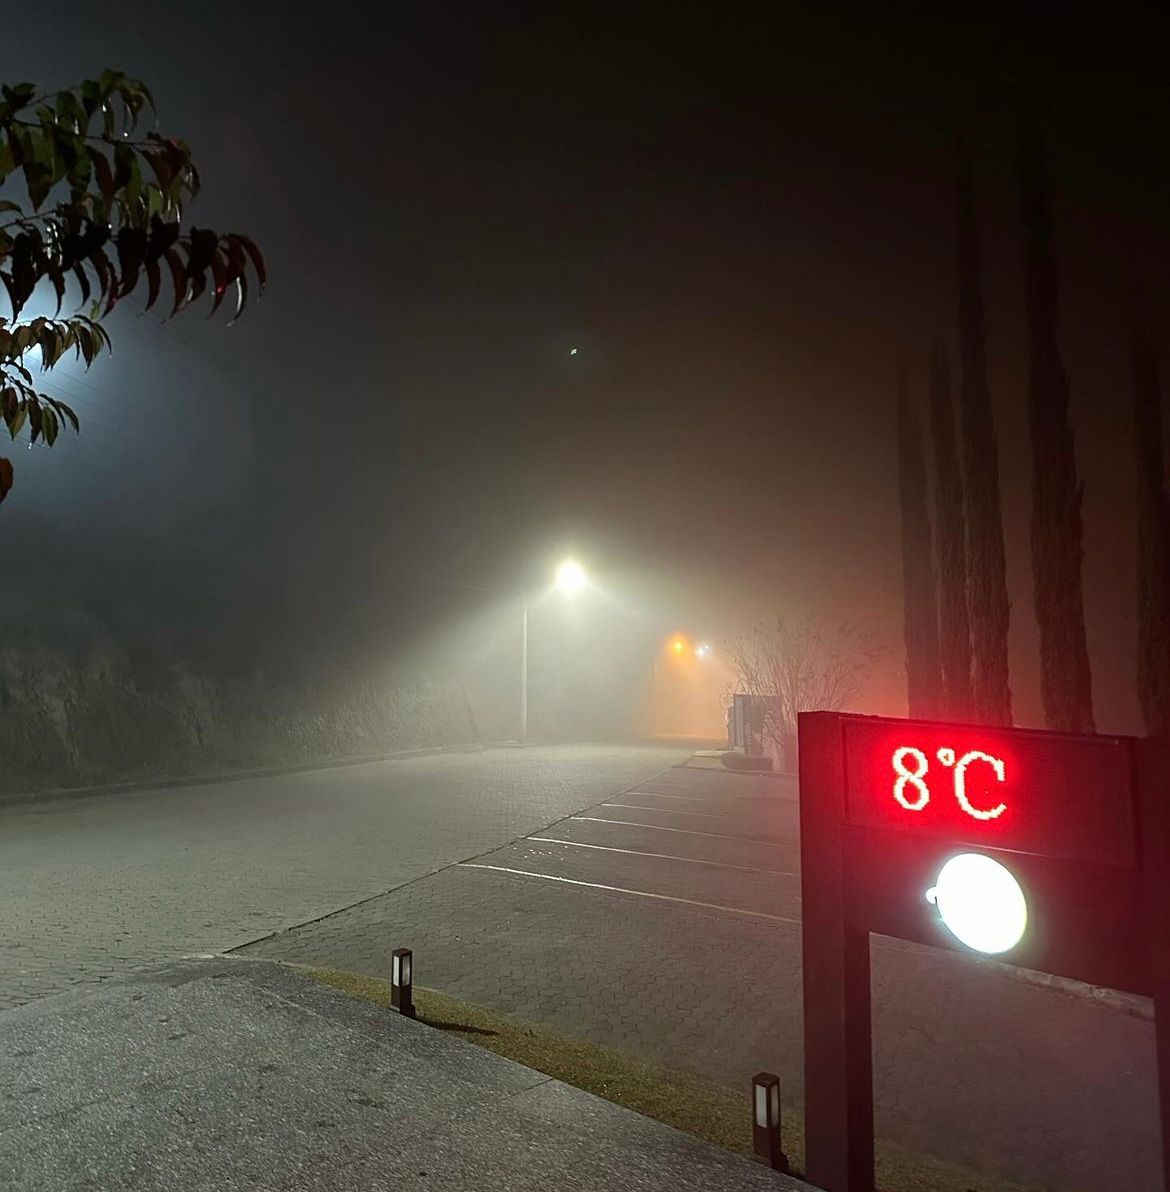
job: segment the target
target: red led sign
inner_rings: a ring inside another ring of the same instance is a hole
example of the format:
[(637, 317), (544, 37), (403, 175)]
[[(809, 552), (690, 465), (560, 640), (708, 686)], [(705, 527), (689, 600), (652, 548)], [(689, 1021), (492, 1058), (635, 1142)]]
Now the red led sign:
[(971, 948), (1028, 968), (1153, 998), (1161, 1099), (1165, 1187), (1170, 1190), (1170, 750), (1155, 742), (813, 712), (799, 715), (806, 1154), (808, 1180), (829, 1192), (874, 1192), (870, 937), (876, 933), (932, 947)]
[(1075, 738), (1058, 735), (855, 717), (842, 724), (847, 822), (859, 826), (944, 836), (961, 843), (1118, 865), (1134, 864), (1135, 832), (1132, 801), (1117, 794), (1130, 784), (1129, 757), (1124, 739), (1107, 737)]

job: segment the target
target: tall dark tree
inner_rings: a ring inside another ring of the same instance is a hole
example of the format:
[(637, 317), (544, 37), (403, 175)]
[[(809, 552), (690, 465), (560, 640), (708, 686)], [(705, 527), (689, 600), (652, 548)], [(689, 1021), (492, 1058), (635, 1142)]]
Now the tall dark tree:
[(972, 715), (978, 723), (1008, 725), (1013, 721), (1008, 662), (1008, 636), (1010, 613), (999, 481), (998, 448), (986, 372), (986, 329), (981, 273), (981, 257), (969, 159), (965, 146), (960, 143), (958, 179), (958, 322), (960, 353), (959, 405), (961, 418), (967, 539), (967, 577), (972, 653)]
[(1137, 685), (1146, 731), (1151, 735), (1170, 737), (1170, 499), (1165, 482), (1162, 400), (1157, 353), (1148, 335), (1139, 331), (1135, 338), (1132, 369), (1135, 441), (1137, 461), (1138, 537), (1138, 660)]
[(971, 671), (972, 655), (968, 607), (966, 541), (963, 485), (958, 456), (949, 363), (942, 349), (936, 343), (931, 352), (931, 384), (930, 407), (935, 470), (940, 655), (942, 682), (941, 713), (954, 720), (968, 720), (973, 716)]
[(939, 713), (940, 672), (937, 606), (928, 505), (927, 476), (920, 424), (909, 400), (904, 371), (900, 369), (898, 387), (898, 464), (904, 587), (904, 632), (909, 715), (918, 718), (933, 718)]
[(1085, 733), (1094, 731), (1091, 675), (1086, 636), (1082, 586), (1083, 533), (1081, 512), (1083, 487), (1078, 477), (1069, 409), (1069, 386), (1057, 342), (1058, 294), (1052, 205), (1043, 156), (1043, 144), (1035, 106), (1025, 101), (1020, 110), (1020, 195), (1024, 240), (1024, 263), (1029, 344), (1029, 418), (1033, 471), (1031, 532), (1034, 599), (1040, 639), (1041, 692), (1046, 724), (1051, 729)]

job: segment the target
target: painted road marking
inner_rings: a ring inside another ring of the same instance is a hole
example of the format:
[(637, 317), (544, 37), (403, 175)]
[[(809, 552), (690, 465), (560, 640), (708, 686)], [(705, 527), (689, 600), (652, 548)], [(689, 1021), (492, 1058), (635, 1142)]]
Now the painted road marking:
[(708, 909), (800, 926), (800, 920), (740, 908), (702, 902), (649, 892), (589, 882), (506, 867), (467, 862), (456, 863), (460, 867), (488, 870), (595, 889), (681, 904), (704, 909)]
[(706, 832), (631, 821), (616, 820), (611, 818), (577, 815), (568, 818), (579, 821), (598, 822), (628, 826), (650, 830), (673, 832), (713, 838), (743, 841), (772, 847), (793, 848), (798, 847), (797, 842), (793, 840), (783, 841), (738, 835)]
[(748, 872), (796, 878), (801, 875), (792, 872), (720, 862), (711, 860), (635, 850), (567, 840), (532, 836), (526, 839), (534, 843), (550, 843), (651, 858), (668, 859)]
[(654, 797), (667, 798), (683, 801), (694, 801), (710, 803), (724, 803), (733, 800), (748, 800), (764, 803), (774, 803), (781, 801), (783, 805), (795, 803), (795, 799), (783, 796), (732, 794), (719, 796), (711, 795), (701, 796), (669, 794), (664, 792), (641, 788), (637, 788), (628, 792), (635, 795), (648, 794)]
[(642, 810), (663, 814), (680, 815), (700, 818), (730, 820), (741, 820), (744, 815), (734, 815), (703, 813), (668, 809), (610, 802), (606, 802), (599, 805), (606, 808)]

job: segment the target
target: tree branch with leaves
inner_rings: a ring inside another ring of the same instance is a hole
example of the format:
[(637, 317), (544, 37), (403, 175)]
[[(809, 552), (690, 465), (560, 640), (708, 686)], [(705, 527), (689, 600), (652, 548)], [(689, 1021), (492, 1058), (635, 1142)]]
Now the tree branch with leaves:
[[(267, 272), (260, 250), (248, 235), (183, 225), (184, 212), (200, 190), (200, 178), (189, 148), (183, 141), (143, 127), (156, 116), (153, 95), (144, 83), (108, 69), (99, 78), (46, 94), (30, 83), (0, 86), (0, 279), (11, 305), (11, 318), (0, 316), (0, 413), (12, 439), (27, 426), (30, 441), (54, 444), (63, 425), (79, 431), (79, 417), (67, 404), (41, 391), (28, 360), (38, 354), (41, 372), (51, 371), (69, 352), (88, 367), (113, 345), (102, 321), (123, 300), (145, 285), (147, 310), (154, 307), (169, 284), (171, 317), (211, 292), (211, 315), (234, 293), (234, 319), (244, 311), (253, 287), (262, 294)], [(53, 317), (22, 317), (36, 290), (44, 284), (51, 287), (57, 305)], [(0, 459), (0, 501), (12, 486), (12, 463)], [(78, 297), (72, 313), (60, 316), (72, 283)]]

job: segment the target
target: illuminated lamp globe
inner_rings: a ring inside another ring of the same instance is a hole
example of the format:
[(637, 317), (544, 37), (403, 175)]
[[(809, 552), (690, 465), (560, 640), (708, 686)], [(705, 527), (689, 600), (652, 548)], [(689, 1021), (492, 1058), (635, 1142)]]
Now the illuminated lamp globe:
[(568, 595), (572, 595), (582, 590), (586, 584), (586, 575), (581, 565), (574, 560), (565, 560), (557, 569), (555, 580), (555, 584), (558, 590)]
[(935, 885), (926, 892), (926, 900), (936, 906), (944, 925), (965, 946), (980, 953), (992, 955), (1007, 952), (1021, 941), (1027, 926), (1027, 904), (1019, 883), (1007, 868), (992, 858), (981, 854), (965, 853), (950, 858), (940, 870)]

